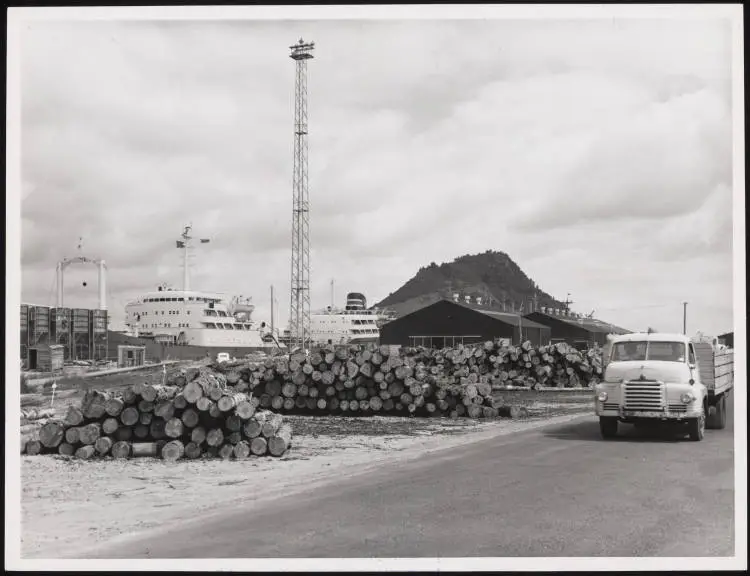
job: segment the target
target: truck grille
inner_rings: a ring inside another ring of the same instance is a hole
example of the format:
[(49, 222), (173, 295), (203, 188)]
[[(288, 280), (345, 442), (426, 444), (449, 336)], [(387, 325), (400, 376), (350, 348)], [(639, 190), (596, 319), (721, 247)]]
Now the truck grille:
[(670, 412), (683, 413), (687, 412), (687, 406), (684, 404), (679, 403), (681, 404), (669, 404), (668, 407), (668, 411)]
[(624, 383), (624, 407), (629, 410), (654, 411), (662, 411), (664, 406), (664, 395), (662, 386), (659, 382), (649, 381), (633, 381)]
[(606, 402), (602, 404), (602, 409), (605, 410), (612, 410), (616, 411), (619, 409), (619, 405), (616, 403), (606, 403)]

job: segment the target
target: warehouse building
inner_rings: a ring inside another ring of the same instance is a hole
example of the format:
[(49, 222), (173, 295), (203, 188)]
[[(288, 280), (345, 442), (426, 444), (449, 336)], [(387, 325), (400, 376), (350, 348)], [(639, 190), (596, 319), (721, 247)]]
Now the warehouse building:
[(547, 344), (550, 339), (550, 329), (532, 320), (518, 315), (488, 310), (481, 307), (481, 300), (476, 304), (465, 303), (443, 299), (381, 326), (380, 344), (407, 346), (424, 346), (436, 348), (481, 342), (498, 338), (506, 339), (516, 344), (528, 340), (535, 345)]
[(580, 350), (584, 350), (594, 347), (594, 345), (603, 346), (606, 342), (608, 333), (617, 335), (630, 333), (631, 331), (599, 320), (582, 316), (563, 309), (542, 308), (542, 311), (536, 311), (525, 315), (526, 318), (549, 327), (551, 331), (550, 339), (552, 343), (564, 342), (573, 346)]
[(36, 364), (40, 349), (44, 359), (49, 352), (49, 346), (61, 348), (52, 348), (54, 359), (61, 349), (64, 360), (102, 360), (107, 358), (107, 310), (59, 308), (29, 304), (22, 304), (20, 310), (20, 358), (26, 368), (32, 359)]

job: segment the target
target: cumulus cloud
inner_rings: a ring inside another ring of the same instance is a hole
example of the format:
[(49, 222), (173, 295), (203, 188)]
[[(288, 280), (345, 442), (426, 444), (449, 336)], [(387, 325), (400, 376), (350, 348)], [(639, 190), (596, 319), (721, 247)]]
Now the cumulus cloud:
[[(75, 253), (79, 236), (84, 236), (84, 251), (108, 261), (112, 313), (121, 319), (124, 302), (164, 280), (181, 285), (180, 259), (174, 243), (185, 224), (194, 223), (196, 235), (212, 238), (197, 254), (192, 285), (255, 297), (258, 320), (270, 316), (270, 286), (274, 284), (282, 323), (288, 313), (291, 230), (294, 67), (286, 48), (301, 36), (316, 42), (315, 58), (309, 65), (312, 302), (315, 308), (328, 303), (332, 277), (339, 302), (346, 291), (364, 291), (372, 303), (395, 290), (424, 265), (490, 249), (504, 250), (546, 291), (562, 299), (568, 291), (582, 308), (599, 308), (627, 325), (636, 307), (689, 298), (703, 330), (731, 329), (731, 307), (711, 308), (731, 294), (731, 167), (730, 34), (726, 21), (671, 20), (483, 20), (359, 21), (31, 22), (24, 28), (22, 51), (22, 256), (24, 300), (47, 303), (55, 262)], [(91, 306), (95, 281), (82, 285), (92, 272), (70, 270), (70, 300)], [(673, 313), (644, 308), (643, 325), (672, 323)], [(694, 269), (710, 265), (714, 274), (695, 276)]]

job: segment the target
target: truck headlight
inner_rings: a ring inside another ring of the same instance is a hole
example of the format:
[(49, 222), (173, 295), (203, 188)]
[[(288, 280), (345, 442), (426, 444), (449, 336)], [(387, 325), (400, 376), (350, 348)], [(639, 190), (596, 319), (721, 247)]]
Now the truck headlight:
[(687, 392), (688, 393), (683, 393), (680, 397), (681, 402), (685, 404), (688, 404), (694, 400), (695, 398), (691, 393)]
[(607, 400), (608, 396), (607, 392), (605, 391), (600, 391), (597, 396), (597, 398), (600, 402), (604, 402)]

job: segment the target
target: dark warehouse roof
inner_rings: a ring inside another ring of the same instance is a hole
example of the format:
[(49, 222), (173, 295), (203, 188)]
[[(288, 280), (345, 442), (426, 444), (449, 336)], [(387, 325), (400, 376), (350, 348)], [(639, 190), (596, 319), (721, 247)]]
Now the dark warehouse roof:
[(534, 314), (559, 321), (574, 326), (583, 328), (588, 331), (596, 333), (615, 334), (627, 334), (633, 332), (620, 327), (597, 319), (584, 317), (579, 318), (559, 316), (553, 314), (549, 314), (537, 311)]
[(492, 310), (487, 309), (477, 305), (458, 302), (445, 298), (444, 300), (451, 303), (483, 314), (498, 320), (506, 324), (517, 326), (520, 318), (523, 327), (532, 328), (539, 328), (548, 329), (549, 327), (517, 314), (510, 313)]

